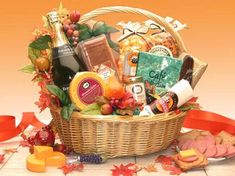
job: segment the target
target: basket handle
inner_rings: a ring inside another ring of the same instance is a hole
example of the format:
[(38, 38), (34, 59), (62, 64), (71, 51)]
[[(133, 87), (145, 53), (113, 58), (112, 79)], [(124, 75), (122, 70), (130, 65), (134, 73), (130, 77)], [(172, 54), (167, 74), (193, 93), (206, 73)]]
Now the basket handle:
[(121, 13), (119, 12), (126, 13), (131, 13), (136, 14), (143, 15), (152, 20), (156, 22), (165, 28), (175, 39), (181, 52), (187, 52), (187, 50), (182, 39), (177, 31), (175, 31), (173, 27), (168, 23), (166, 22), (164, 18), (146, 10), (141, 9), (137, 8), (128, 7), (124, 6), (113, 6), (109, 7), (105, 7), (96, 9), (87, 13), (81, 16), (80, 23), (84, 23), (100, 15), (103, 15), (109, 13), (116, 12)]

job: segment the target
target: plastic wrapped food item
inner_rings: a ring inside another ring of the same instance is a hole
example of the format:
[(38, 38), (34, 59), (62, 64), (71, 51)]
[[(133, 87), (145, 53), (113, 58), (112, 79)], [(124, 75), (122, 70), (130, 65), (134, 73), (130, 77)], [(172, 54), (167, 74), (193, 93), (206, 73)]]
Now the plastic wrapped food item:
[(175, 40), (171, 35), (170, 33), (164, 31), (164, 32), (159, 33), (152, 35), (151, 34), (151, 39), (152, 43), (154, 46), (157, 45), (163, 46), (167, 48), (171, 51), (172, 55), (172, 56), (177, 57), (179, 56), (179, 49)]
[[(145, 20), (145, 24), (149, 29), (149, 31), (151, 42), (154, 47), (157, 45), (159, 46), (163, 46), (170, 50), (171, 52), (168, 56), (178, 57), (179, 55), (179, 49), (175, 40), (170, 33), (167, 32), (163, 27), (151, 20), (147, 20), (146, 22)], [(180, 25), (181, 24), (180, 22), (176, 21), (178, 25), (175, 25), (175, 23), (172, 24), (176, 31), (177, 30), (182, 29), (184, 28), (182, 27), (186, 25)], [(155, 52), (154, 48), (152, 49), (151, 47), (150, 52), (152, 52), (154, 50)], [(181, 26), (181, 28), (177, 28), (180, 26)]]
[[(123, 31), (123, 35), (118, 39), (119, 43), (120, 51), (120, 57), (118, 65), (119, 66), (120, 74), (123, 75), (124, 62), (129, 58), (126, 57), (130, 57), (130, 54), (134, 51), (148, 51), (152, 46), (149, 35), (147, 34), (149, 30), (147, 26), (143, 24), (130, 22), (126, 23), (122, 22), (120, 22), (117, 24), (121, 26)], [(134, 76), (136, 75), (131, 75)]]
[(157, 94), (161, 94), (162, 92), (167, 90), (177, 83), (179, 79), (182, 65), (182, 60), (177, 59), (165, 56), (158, 56), (154, 54), (144, 52), (140, 52), (138, 56), (138, 60), (136, 76), (142, 76), (144, 81), (148, 81), (151, 84), (156, 86), (156, 92)]
[(180, 75), (180, 79), (184, 79), (188, 80), (193, 88), (194, 88), (202, 76), (206, 69), (208, 65), (208, 64), (202, 61), (201, 61), (193, 56), (192, 56), (187, 53), (181, 53), (181, 55), (179, 57), (184, 63), (182, 67), (182, 70)]
[(96, 72), (102, 76), (104, 80), (109, 80), (107, 79), (111, 76), (109, 75), (115, 74), (116, 77), (119, 78), (117, 65), (112, 51), (106, 39), (105, 35), (101, 35), (97, 37), (94, 37), (85, 41), (80, 42), (76, 49), (80, 57), (82, 58), (88, 69), (90, 71)]

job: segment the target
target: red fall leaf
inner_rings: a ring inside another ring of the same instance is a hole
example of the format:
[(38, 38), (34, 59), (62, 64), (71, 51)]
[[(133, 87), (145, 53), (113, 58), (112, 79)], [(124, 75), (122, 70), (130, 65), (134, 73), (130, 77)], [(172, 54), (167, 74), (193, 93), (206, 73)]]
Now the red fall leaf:
[(78, 170), (76, 171), (81, 171), (85, 168), (84, 167), (83, 163), (76, 164), (72, 163), (74, 164), (67, 164), (59, 168), (60, 169), (62, 170), (65, 175), (72, 172), (73, 171)]
[(150, 173), (151, 172), (157, 172), (158, 171), (156, 166), (155, 163), (151, 163), (153, 164), (149, 164), (148, 166), (144, 167), (145, 170)]
[(158, 162), (164, 165), (169, 165), (173, 164), (173, 160), (171, 156), (159, 155), (155, 160), (155, 162)]
[(18, 153), (17, 148), (7, 148), (9, 149), (5, 149), (3, 150), (5, 154), (16, 153), (17, 151)]
[(126, 165), (120, 164), (122, 165), (118, 166), (114, 165), (114, 169), (111, 169), (112, 173), (112, 176), (133, 176), (134, 173), (135, 175), (136, 171), (137, 170), (133, 169), (133, 166), (136, 164), (130, 163)]
[(21, 133), (21, 135), (19, 136), (21, 136), (23, 140), (27, 140), (27, 136), (23, 133)]
[(24, 140), (22, 141), (20, 141), (20, 146), (25, 147), (31, 147), (32, 146), (28, 141)]
[(3, 163), (3, 162), (5, 158), (5, 154), (0, 154), (0, 164)]
[(176, 166), (174, 161), (171, 156), (159, 155), (161, 156), (158, 156), (155, 160), (155, 162), (157, 162), (161, 163), (162, 168), (166, 171), (169, 171), (170, 173), (170, 175), (180, 175), (182, 173), (181, 169)]
[(170, 173), (170, 175), (180, 175), (182, 173), (181, 169), (174, 165), (162, 165), (162, 167), (165, 171), (169, 171)]

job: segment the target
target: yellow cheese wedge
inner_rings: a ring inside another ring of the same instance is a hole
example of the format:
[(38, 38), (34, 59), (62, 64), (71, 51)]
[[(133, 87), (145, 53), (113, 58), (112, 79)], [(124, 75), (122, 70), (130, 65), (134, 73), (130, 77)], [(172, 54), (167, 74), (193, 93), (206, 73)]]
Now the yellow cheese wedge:
[(92, 72), (79, 72), (81, 73), (77, 73), (71, 82), (69, 88), (69, 94), (72, 101), (76, 106), (79, 110), (83, 110), (86, 106), (95, 102), (95, 98), (98, 96), (106, 95), (105, 94), (105, 87), (106, 85), (104, 80), (103, 80), (99, 74)]
[(45, 161), (46, 161), (46, 166), (51, 166), (60, 167), (64, 165), (65, 165), (66, 161), (66, 158), (64, 154), (60, 152), (54, 152), (50, 155), (52, 156), (47, 157)]
[(179, 152), (179, 154), (182, 158), (186, 158), (190, 157), (197, 156), (197, 152), (196, 154), (195, 150), (191, 149), (187, 150), (184, 150)]
[(45, 172), (46, 169), (45, 160), (41, 160), (37, 159), (35, 155), (33, 154), (32, 154), (28, 156), (26, 160), (26, 165), (27, 169), (33, 172)]
[(44, 159), (51, 155), (53, 152), (53, 148), (48, 146), (34, 146), (34, 153), (37, 159)]

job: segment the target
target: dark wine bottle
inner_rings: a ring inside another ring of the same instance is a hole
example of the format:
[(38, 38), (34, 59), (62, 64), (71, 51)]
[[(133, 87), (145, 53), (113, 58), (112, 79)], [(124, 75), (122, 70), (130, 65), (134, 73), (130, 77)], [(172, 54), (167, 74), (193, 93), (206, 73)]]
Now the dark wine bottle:
[(63, 91), (67, 91), (70, 83), (76, 73), (79, 72), (86, 71), (87, 69), (85, 64), (76, 54), (74, 50), (70, 44), (67, 38), (62, 30), (62, 25), (59, 18), (58, 12), (54, 11), (51, 12), (46, 15), (50, 26), (52, 30), (55, 35), (52, 39), (52, 70), (54, 84), (61, 88)]

